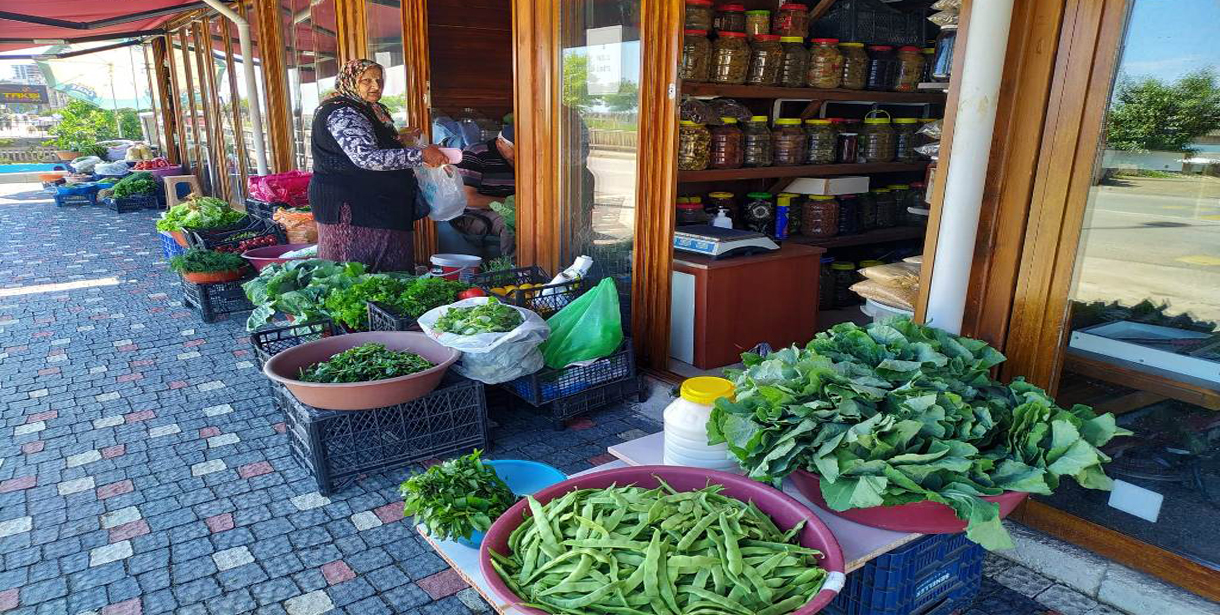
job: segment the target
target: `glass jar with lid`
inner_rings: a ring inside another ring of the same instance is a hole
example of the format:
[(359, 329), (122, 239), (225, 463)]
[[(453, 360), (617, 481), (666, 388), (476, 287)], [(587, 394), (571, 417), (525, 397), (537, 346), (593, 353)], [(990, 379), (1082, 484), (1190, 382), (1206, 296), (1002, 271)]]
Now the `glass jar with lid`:
[(842, 66), (841, 87), (845, 89), (858, 90), (866, 89), (870, 60), (864, 44), (860, 42), (844, 42), (839, 44), (840, 52), (843, 58)]
[(829, 119), (810, 119), (805, 121), (806, 143), (806, 155), (805, 164), (813, 165), (832, 164), (836, 162), (837, 156), (836, 148), (838, 134), (833, 127)]
[(861, 232), (865, 232), (877, 229), (877, 204), (875, 195), (870, 192), (866, 192), (858, 195), (859, 213), (859, 218), (860, 222), (859, 227)]
[(744, 83), (750, 62), (751, 51), (744, 34), (733, 32), (721, 32), (713, 45), (711, 76), (711, 82), (722, 84), (735, 84), (739, 85)]
[(739, 168), (743, 165), (744, 157), (744, 136), (735, 118), (725, 117), (721, 119), (722, 124), (711, 129), (710, 134), (711, 138), (709, 167), (715, 169), (734, 169)]
[(895, 77), (893, 90), (900, 92), (912, 92), (916, 91), (923, 74), (924, 58), (920, 48), (913, 46), (903, 46), (898, 48), (896, 56), (898, 63), (897, 72)]
[(824, 311), (834, 309), (835, 290), (835, 277), (831, 266), (835, 261), (834, 257), (825, 256), (820, 259), (819, 284), (818, 283), (819, 294), (818, 309)]
[(837, 162), (844, 164), (854, 164), (860, 162), (859, 155), (859, 134), (842, 123), (835, 123), (835, 129), (837, 133)]
[(891, 228), (897, 225), (897, 204), (891, 189), (887, 188), (878, 188), (871, 191), (876, 204), (876, 225), (878, 229)]
[(926, 224), (928, 220), (928, 216), (915, 213), (909, 210), (914, 209), (927, 211), (929, 207), (926, 201), (926, 184), (922, 182), (911, 182), (909, 195), (905, 211), (907, 223), (908, 225), (915, 226)]
[(707, 82), (710, 75), (712, 44), (708, 38), (706, 30), (684, 30), (682, 61), (679, 70), (679, 78), (691, 82)]
[(744, 4), (723, 4), (716, 9), (713, 25), (714, 29), (719, 32), (746, 32), (746, 17)]
[(773, 86), (777, 84), (783, 59), (783, 49), (780, 42), (780, 37), (776, 35), (757, 35), (750, 44), (751, 50), (750, 59), (745, 82), (750, 85)]
[(712, 0), (685, 0), (685, 6), (684, 29), (710, 30), (713, 26), (713, 4)]
[(906, 210), (910, 205), (911, 189), (909, 184), (891, 184), (885, 187), (890, 189), (895, 203), (894, 208), (894, 226), (900, 226), (904, 224), (908, 218)]
[(743, 164), (747, 167), (768, 167), (773, 165), (772, 134), (767, 124), (768, 116), (753, 116), (747, 123), (743, 130), (744, 148)]
[(860, 205), (858, 196), (853, 194), (844, 194), (836, 197), (839, 204), (838, 229), (838, 235), (853, 235), (860, 233)]
[(746, 12), (746, 26), (745, 31), (751, 40), (760, 35), (767, 35), (771, 33), (770, 14), (770, 10), (750, 10)]
[(865, 89), (872, 91), (889, 91), (893, 89), (898, 69), (898, 60), (894, 53), (892, 46), (882, 45), (874, 45), (867, 47), (869, 62)]
[(807, 79), (809, 87), (824, 89), (838, 88), (842, 85), (844, 73), (844, 55), (839, 51), (837, 39), (827, 38), (816, 38), (812, 40), (813, 45), (810, 51), (809, 67)]
[(855, 263), (848, 261), (837, 261), (831, 265), (831, 270), (834, 276), (834, 304), (836, 308), (848, 307), (860, 303), (859, 297), (849, 288), (857, 282), (858, 276)]
[[(860, 134), (859, 156), (862, 162), (869, 163), (881, 163), (893, 161), (895, 156), (895, 133), (888, 112), (878, 110), (870, 112), (863, 121), (864, 125)], [(886, 117), (879, 117), (883, 112)]]
[(802, 234), (811, 238), (827, 238), (834, 237), (838, 232), (838, 225), (839, 205), (834, 196), (826, 195), (809, 195), (802, 208)]
[(776, 195), (777, 201), (782, 198), (786, 199), (789, 204), (787, 226), (788, 236), (801, 234), (803, 199), (803, 195), (795, 193), (782, 192)]
[(676, 226), (685, 226), (703, 224), (707, 222), (707, 216), (701, 203), (695, 202), (690, 202), (689, 199), (679, 198), (676, 207)]
[(805, 5), (797, 3), (785, 3), (780, 5), (779, 9), (774, 21), (772, 31), (780, 36), (805, 38), (808, 34), (809, 26), (809, 16), (808, 9)]
[(737, 210), (737, 205), (734, 194), (730, 192), (720, 191), (712, 192), (707, 195), (707, 201), (704, 206), (704, 211), (712, 217), (723, 208), (729, 213), (730, 217), (736, 220), (738, 215)]
[(923, 70), (920, 77), (921, 82), (933, 82), (932, 72), (934, 56), (936, 51), (935, 47), (927, 47), (920, 50), (924, 61)]
[(774, 196), (767, 192), (752, 192), (747, 194), (747, 201), (743, 211), (745, 227), (749, 230), (761, 233), (770, 237), (773, 233), (773, 227), (775, 219), (775, 205)]
[(801, 127), (801, 120), (794, 118), (781, 118), (774, 121), (775, 125), (772, 136), (773, 165), (778, 166), (794, 166), (804, 164), (805, 158), (805, 152), (806, 136)]
[(916, 118), (897, 118), (892, 121), (895, 134), (895, 153), (894, 158), (895, 162), (912, 163), (918, 161), (918, 155), (915, 150), (918, 130), (920, 125), (920, 120)]
[(690, 121), (684, 120), (680, 122), (679, 135), (678, 170), (692, 171), (703, 170), (707, 168), (710, 160), (710, 134), (706, 126)]
[(796, 88), (805, 87), (808, 70), (809, 53), (804, 46), (802, 37), (780, 37), (783, 54), (779, 79), (780, 86)]

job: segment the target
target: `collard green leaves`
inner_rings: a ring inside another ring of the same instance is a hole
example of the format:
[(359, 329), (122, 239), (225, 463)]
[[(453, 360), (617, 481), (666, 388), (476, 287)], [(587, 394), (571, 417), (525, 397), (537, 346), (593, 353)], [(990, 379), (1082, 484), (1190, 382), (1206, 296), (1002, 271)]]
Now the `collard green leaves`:
[(997, 506), (981, 498), (1013, 490), (1049, 495), (1064, 477), (1072, 477), (1084, 487), (1106, 489), (1111, 485), (1101, 466), (1110, 459), (1099, 449), (1113, 437), (1131, 433), (1116, 426), (1113, 415), (1096, 416), (1089, 407), (1060, 408), (1044, 391), (1020, 379), (1006, 386), (990, 378), (990, 370), (1005, 357), (982, 341), (959, 337), (900, 318), (862, 328), (849, 323), (820, 334), (804, 348), (787, 348), (766, 356), (743, 355), (745, 370), (729, 370), (736, 387), (736, 401), (719, 400), (707, 427), (712, 444), (725, 442), (751, 478), (775, 482), (799, 468), (820, 475), (823, 495), (835, 510), (932, 500), (951, 506), (959, 518), (968, 521), (967, 537), (991, 549), (1012, 546), (1000, 522)]
[(473, 453), (432, 466), (426, 471), (412, 476), (400, 485), (400, 491), (404, 499), (404, 514), (414, 516), (417, 522), (423, 524), (431, 536), (442, 539), (470, 538), (474, 531), (486, 531), (494, 520), (515, 503), (516, 498), (505, 482), (481, 460), (481, 451), (475, 449)]

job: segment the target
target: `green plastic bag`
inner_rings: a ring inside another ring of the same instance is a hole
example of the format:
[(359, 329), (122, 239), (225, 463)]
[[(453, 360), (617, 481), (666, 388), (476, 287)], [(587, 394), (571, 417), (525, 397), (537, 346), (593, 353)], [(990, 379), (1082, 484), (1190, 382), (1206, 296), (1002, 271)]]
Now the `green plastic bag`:
[(551, 335), (540, 347), (547, 367), (557, 369), (579, 362), (594, 360), (611, 355), (618, 349), (624, 339), (617, 288), (612, 279), (606, 278), (594, 288), (566, 306), (546, 321), (551, 329)]

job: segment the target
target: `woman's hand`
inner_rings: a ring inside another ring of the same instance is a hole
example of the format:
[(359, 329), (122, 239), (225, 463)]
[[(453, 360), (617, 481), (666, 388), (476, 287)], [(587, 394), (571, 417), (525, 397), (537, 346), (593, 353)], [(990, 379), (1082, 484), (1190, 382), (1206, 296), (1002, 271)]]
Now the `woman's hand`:
[(423, 149), (422, 154), (423, 160), (426, 165), (430, 167), (438, 167), (448, 163), (448, 157), (442, 152), (440, 148), (434, 145), (429, 145)]
[(422, 131), (420, 129), (411, 127), (406, 127), (399, 130), (398, 135), (399, 140), (402, 145), (406, 147), (414, 147), (419, 144), (419, 140), (422, 135)]

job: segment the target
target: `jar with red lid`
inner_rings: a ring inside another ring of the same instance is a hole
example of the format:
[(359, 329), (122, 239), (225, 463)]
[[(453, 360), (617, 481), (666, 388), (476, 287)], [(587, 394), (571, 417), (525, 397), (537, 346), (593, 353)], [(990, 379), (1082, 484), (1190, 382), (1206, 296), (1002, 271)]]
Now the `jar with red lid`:
[(712, 0), (685, 0), (684, 29), (707, 30), (713, 29), (713, 4)]
[(743, 165), (744, 155), (743, 131), (738, 127), (736, 118), (721, 118), (722, 125), (711, 128), (711, 141), (710, 168), (717, 169), (734, 169), (739, 168)]
[(720, 32), (713, 47), (711, 75), (711, 81), (715, 83), (739, 85), (745, 83), (748, 68), (750, 64), (751, 50), (744, 33), (730, 32)]
[(872, 91), (889, 91), (894, 88), (899, 62), (893, 51), (893, 47), (885, 45), (874, 45), (867, 47), (869, 65), (865, 89)]
[(750, 44), (751, 50), (749, 65), (745, 82), (750, 85), (773, 86), (777, 84), (783, 59), (783, 49), (778, 35), (757, 35)]
[(809, 26), (809, 16), (808, 9), (805, 5), (797, 3), (785, 3), (780, 6), (772, 25), (772, 32), (781, 36), (792, 36), (804, 38), (808, 36)]
[(897, 53), (898, 67), (894, 82), (894, 91), (905, 92), (913, 92), (917, 90), (924, 71), (924, 58), (920, 48), (913, 46), (903, 46), (898, 49)]
[(824, 89), (838, 88), (842, 83), (844, 57), (837, 46), (839, 40), (827, 38), (818, 38), (812, 40), (813, 45), (810, 51), (809, 67), (807, 80), (809, 87)]
[(679, 198), (676, 207), (676, 226), (683, 226), (703, 224), (707, 222), (707, 216), (701, 202), (691, 202), (687, 199)]
[(723, 4), (717, 8), (714, 18), (714, 29), (719, 32), (746, 32), (746, 16), (744, 4)]
[(802, 225), (801, 234), (811, 238), (828, 238), (836, 236), (838, 232), (838, 224), (839, 206), (834, 196), (826, 195), (810, 195), (802, 207), (801, 221)]
[(682, 61), (679, 68), (679, 78), (686, 81), (695, 82), (707, 82), (710, 76), (712, 45), (708, 38), (706, 30), (684, 30)]

